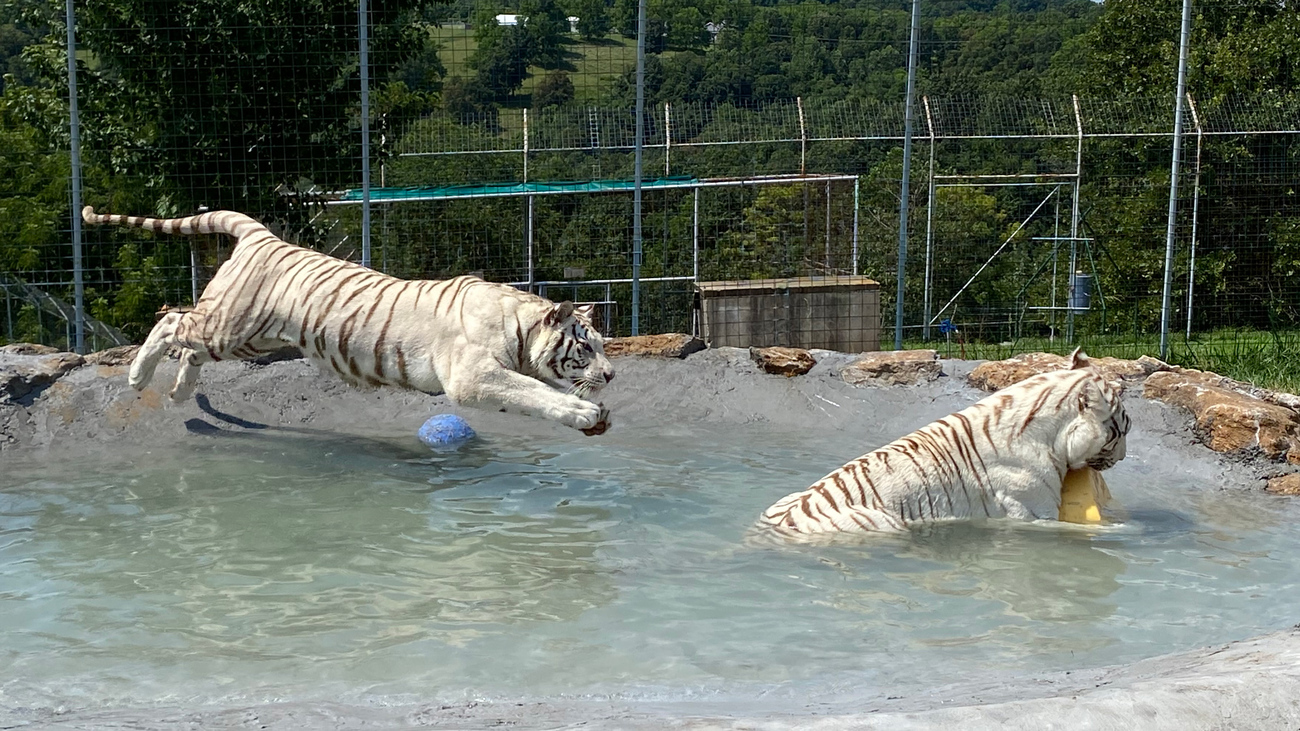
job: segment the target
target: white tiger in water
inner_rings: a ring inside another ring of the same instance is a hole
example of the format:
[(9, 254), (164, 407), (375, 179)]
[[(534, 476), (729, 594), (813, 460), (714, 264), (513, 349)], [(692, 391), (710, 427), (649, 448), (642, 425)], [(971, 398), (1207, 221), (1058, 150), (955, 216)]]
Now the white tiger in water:
[(181, 366), (170, 398), (182, 402), (192, 394), (202, 365), (208, 361), (255, 358), (288, 345), (297, 346), (307, 358), (358, 386), (390, 385), (435, 394), (443, 391), (456, 404), (544, 417), (593, 435), (603, 433), (610, 423), (608, 409), (587, 399), (615, 377), (603, 350), (603, 338), (590, 322), (591, 309), (559, 303), (469, 275), (441, 281), (398, 279), (356, 264), (284, 242), (257, 221), (239, 212), (216, 211), (186, 218), (162, 219), (96, 214), (88, 205), (81, 213), (88, 224), (120, 224), (168, 234), (225, 234), (237, 240), (230, 259), (222, 265), (191, 312), (169, 312), (155, 325), (130, 367), (129, 384), (140, 391), (148, 384), (161, 357), (171, 345), (181, 347)]
[(1125, 457), (1130, 421), (1121, 403), (1122, 387), (1090, 369), (1085, 355), (1076, 348), (1066, 369), (1032, 376), (842, 466), (808, 488), (782, 498), (764, 512), (754, 528), (755, 536), (774, 533), (795, 540), (842, 532), (902, 531), (913, 525), (969, 518), (1006, 517), (1028, 520), (1057, 519), (1065, 472), (1087, 466), (1104, 471)]

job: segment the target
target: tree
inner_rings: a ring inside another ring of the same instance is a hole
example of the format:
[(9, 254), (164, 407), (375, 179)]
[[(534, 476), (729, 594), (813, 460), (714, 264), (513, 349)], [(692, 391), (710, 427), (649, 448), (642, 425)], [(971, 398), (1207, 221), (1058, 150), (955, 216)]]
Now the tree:
[(578, 0), (574, 9), (575, 13), (579, 18), (577, 26), (579, 36), (585, 40), (595, 40), (604, 39), (610, 32), (612, 25), (608, 9), (604, 0)]
[(611, 20), (618, 33), (625, 38), (636, 38), (638, 30), (637, 26), (638, 18), (638, 0), (614, 0), (613, 10)]
[(478, 71), (475, 80), (477, 93), (482, 100), (490, 102), (503, 102), (519, 90), (528, 75), (528, 68), (533, 54), (531, 37), (523, 26), (503, 26), (491, 44), (479, 45), (470, 59), (470, 65)]
[[(1206, 101), (1232, 93), (1293, 92), (1300, 83), (1300, 13), (1279, 0), (1243, 0), (1229, 4), (1210, 4), (1197, 7), (1190, 42), (1188, 90), (1197, 98)], [(1100, 18), (1080, 40), (1085, 50), (1073, 77), (1083, 92), (1104, 95), (1145, 95), (1170, 93), (1175, 83), (1182, 4), (1176, 0), (1110, 0), (1104, 4)]]
[(574, 86), (567, 72), (557, 70), (550, 73), (540, 82), (534, 92), (532, 101), (534, 107), (541, 108), (552, 106), (561, 106), (572, 101), (575, 94)]
[(554, 0), (522, 0), (520, 7), (520, 19), (529, 38), (529, 64), (546, 69), (553, 69), (564, 60), (564, 36), (568, 29), (567, 15)]
[[(136, 175), (160, 199), (171, 199), (170, 212), (191, 212), (199, 205), (232, 208), (265, 217), (286, 211), (286, 201), (278, 190), (298, 187), (305, 181), (330, 188), (354, 182), (359, 152), (356, 5), (350, 0), (261, 0), (255, 4), (234, 0), (177, 0), (167, 3), (107, 0), (78, 7), (79, 42), (95, 63), (79, 63), (86, 117), (99, 122), (87, 140), (87, 158), (108, 155), (108, 166)], [(383, 80), (424, 45), (413, 15), (419, 4), (414, 0), (390, 0), (371, 3), (371, 77)], [(50, 52), (43, 71), (52, 86), (59, 86), (63, 71), (58, 66), (62, 23), (49, 23), (60, 29), (45, 42)]]
[(416, 92), (436, 92), (440, 90), (446, 69), (441, 60), (436, 46), (429, 44), (393, 70), (392, 79), (404, 83), (409, 90)]
[(666, 35), (666, 43), (668, 47), (681, 50), (701, 48), (708, 43), (710, 36), (705, 26), (706, 22), (704, 16), (698, 8), (691, 6), (676, 9), (667, 24)]
[(441, 97), (442, 106), (448, 115), (456, 119), (470, 119), (482, 115), (490, 105), (485, 105), (480, 99), (473, 86), (462, 77), (452, 76), (444, 82)]

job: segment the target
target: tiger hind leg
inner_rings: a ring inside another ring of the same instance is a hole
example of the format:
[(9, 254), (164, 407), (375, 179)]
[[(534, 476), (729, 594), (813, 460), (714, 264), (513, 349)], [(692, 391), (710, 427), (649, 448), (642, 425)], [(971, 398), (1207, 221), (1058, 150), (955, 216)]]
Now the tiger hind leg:
[[(169, 395), (172, 401), (179, 403), (188, 399), (194, 392), (202, 366), (217, 359), (234, 359), (251, 360), (253, 354), (263, 354), (273, 352), (287, 344), (281, 340), (254, 338), (239, 346), (224, 349), (215, 354), (207, 348), (199, 348), (187, 347), (182, 351), (179, 368), (174, 386)], [(183, 341), (179, 343), (185, 345)]]
[(174, 402), (183, 402), (191, 396), (196, 386), (202, 365), (212, 361), (211, 355), (204, 351), (186, 348), (181, 352), (180, 364), (173, 388), (169, 394), (169, 398)]

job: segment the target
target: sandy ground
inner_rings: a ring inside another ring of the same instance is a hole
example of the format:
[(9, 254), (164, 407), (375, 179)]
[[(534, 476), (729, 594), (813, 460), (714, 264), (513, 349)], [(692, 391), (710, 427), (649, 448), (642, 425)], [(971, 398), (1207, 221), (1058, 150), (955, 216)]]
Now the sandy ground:
[[(884, 695), (848, 698), (832, 707), (810, 707), (777, 713), (746, 704), (573, 702), (541, 704), (508, 703), (378, 707), (288, 703), (225, 709), (145, 708), (90, 712), (0, 707), (0, 729), (258, 729), (552, 728), (955, 729), (1300, 729), (1300, 631), (1288, 630), (1228, 645), (1150, 659), (1127, 666), (969, 682), (903, 698)], [(122, 444), (181, 438), (222, 430), (241, 432), (269, 429), (365, 434), (379, 424), (389, 433), (412, 433), (429, 414), (449, 409), (445, 398), (391, 390), (356, 391), (300, 360), (268, 364), (219, 363), (205, 367), (197, 399), (171, 406), (156, 388), (169, 386), (176, 365), (164, 363), (150, 389), (139, 395), (126, 386), (125, 367), (85, 366), (16, 403), (0, 401), (0, 467), (9, 455), (36, 457), (84, 456)], [(479, 428), (560, 435), (574, 440), (635, 438), (637, 428), (668, 420), (705, 428), (766, 421), (794, 432), (850, 431), (860, 434), (864, 452), (986, 395), (964, 384), (973, 362), (944, 361), (945, 377), (924, 387), (854, 387), (835, 375), (852, 356), (822, 352), (809, 375), (790, 379), (760, 373), (743, 350), (723, 349), (700, 352), (683, 361), (632, 357), (615, 359), (618, 377), (602, 396), (614, 415), (614, 426), (605, 436), (589, 438), (558, 425), (523, 417), (472, 412)], [(1130, 392), (1125, 403), (1134, 421), (1128, 460), (1147, 460), (1157, 480), (1160, 470), (1206, 469), (1222, 475), (1224, 485), (1256, 490), (1264, 465), (1222, 458), (1200, 445), (1191, 433), (1189, 416)]]

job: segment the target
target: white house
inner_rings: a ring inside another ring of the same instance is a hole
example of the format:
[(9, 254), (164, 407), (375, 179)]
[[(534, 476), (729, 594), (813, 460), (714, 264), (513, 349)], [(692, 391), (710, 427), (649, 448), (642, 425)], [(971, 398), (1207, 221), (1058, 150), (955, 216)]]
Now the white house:
[(580, 18), (576, 16), (568, 16), (567, 19), (569, 26), (569, 33), (578, 33), (578, 25)]
[(516, 14), (499, 14), (495, 16), (497, 24), (501, 26), (516, 26), (520, 24), (520, 16)]

